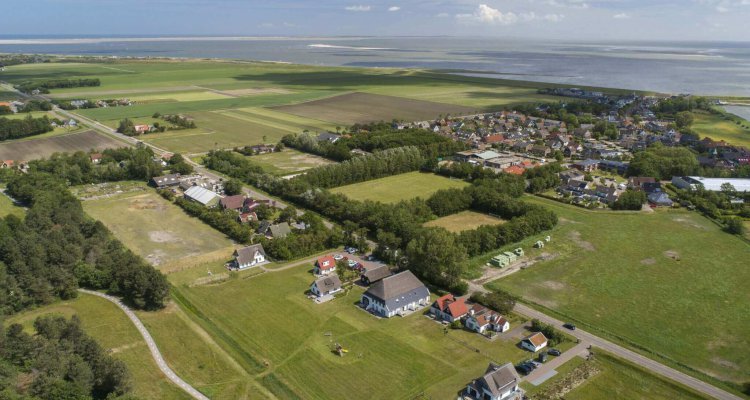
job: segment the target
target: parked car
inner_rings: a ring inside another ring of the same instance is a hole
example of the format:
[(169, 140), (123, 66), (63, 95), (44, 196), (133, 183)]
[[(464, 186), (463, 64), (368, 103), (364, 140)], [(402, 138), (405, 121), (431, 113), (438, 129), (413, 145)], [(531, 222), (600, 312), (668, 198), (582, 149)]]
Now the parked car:
[(348, 266), (351, 268), (355, 268), (356, 267), (358, 263), (357, 262), (353, 260), (349, 260), (348, 262)]
[(550, 348), (547, 352), (549, 355), (558, 356), (562, 355), (560, 354), (562, 353), (558, 350), (553, 348), (551, 350)]
[(336, 254), (333, 256), (334, 260), (338, 261), (343, 259), (344, 257), (340, 254)]
[(547, 353), (541, 352), (538, 357), (538, 361), (541, 363), (543, 363), (547, 361)]
[(574, 324), (570, 323), (564, 323), (563, 326), (564, 327), (570, 330), (575, 330), (576, 328), (576, 326)]
[(358, 249), (357, 249), (353, 247), (350, 247), (345, 250), (350, 254), (354, 254), (358, 252)]

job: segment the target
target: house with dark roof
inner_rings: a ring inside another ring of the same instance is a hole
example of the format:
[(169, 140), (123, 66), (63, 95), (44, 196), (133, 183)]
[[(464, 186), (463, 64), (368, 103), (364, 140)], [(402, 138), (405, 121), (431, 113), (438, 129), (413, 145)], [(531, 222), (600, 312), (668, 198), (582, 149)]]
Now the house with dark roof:
[(654, 191), (647, 196), (647, 199), (650, 206), (655, 207), (672, 207), (673, 201), (669, 197), (667, 193), (660, 191)]
[(313, 269), (313, 273), (317, 275), (328, 275), (336, 270), (336, 260), (330, 255), (329, 255), (318, 258)]
[(392, 275), (389, 267), (385, 265), (381, 265), (376, 267), (368, 268), (361, 274), (360, 279), (363, 284), (368, 286), (385, 278)]
[(546, 336), (541, 332), (536, 332), (524, 338), (520, 343), (522, 348), (526, 349), (533, 352), (536, 352), (547, 346), (548, 342)]
[(160, 189), (168, 187), (178, 186), (180, 183), (180, 174), (170, 174), (151, 178), (151, 183), (156, 187)]
[(245, 199), (244, 195), (234, 195), (230, 196), (223, 197), (219, 202), (220, 208), (227, 210), (227, 209), (232, 210), (238, 211), (242, 210)]
[(520, 400), (524, 398), (524, 392), (519, 385), (521, 380), (512, 363), (508, 363), (502, 366), (494, 363), (490, 363), (483, 376), (472, 381), (465, 389), (465, 393), (469, 398), (477, 400)]
[(317, 142), (322, 142), (326, 141), (332, 143), (336, 143), (341, 137), (341, 135), (330, 132), (321, 132), (316, 138)]
[(436, 319), (443, 321), (451, 322), (462, 319), (468, 312), (468, 308), (463, 298), (456, 298), (451, 294), (447, 294), (434, 301), (430, 309), (430, 313), (435, 316)]
[(256, 244), (236, 250), (234, 254), (235, 259), (232, 266), (237, 269), (243, 269), (258, 266), (266, 263), (266, 254), (261, 244)]
[(342, 286), (340, 279), (337, 275), (334, 274), (330, 276), (325, 276), (318, 279), (311, 285), (310, 292), (317, 297), (321, 297), (333, 294), (342, 290), (341, 286)]
[(379, 316), (388, 318), (398, 315), (405, 315), (417, 310), (428, 305), (430, 298), (430, 293), (428, 289), (412, 272), (408, 270), (385, 278), (373, 284), (362, 296), (360, 304), (365, 310)]

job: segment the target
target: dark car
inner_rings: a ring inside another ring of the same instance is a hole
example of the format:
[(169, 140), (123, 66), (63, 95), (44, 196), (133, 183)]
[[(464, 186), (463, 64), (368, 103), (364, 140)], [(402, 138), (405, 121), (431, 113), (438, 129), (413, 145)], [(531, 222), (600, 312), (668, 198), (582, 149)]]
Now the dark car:
[(547, 354), (542, 352), (543, 353), (540, 353), (538, 357), (538, 361), (541, 363), (545, 363), (547, 360)]
[(550, 349), (546, 352), (550, 355), (556, 356), (560, 356), (561, 354), (562, 353), (558, 350), (553, 348), (554, 349)]
[(574, 324), (570, 323), (564, 323), (563, 326), (564, 327), (570, 330), (575, 330), (576, 328), (576, 326)]

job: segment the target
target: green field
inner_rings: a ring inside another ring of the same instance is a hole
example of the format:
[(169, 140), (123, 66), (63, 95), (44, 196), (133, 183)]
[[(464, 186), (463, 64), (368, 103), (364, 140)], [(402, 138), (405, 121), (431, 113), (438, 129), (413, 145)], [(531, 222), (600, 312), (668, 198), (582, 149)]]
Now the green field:
[(133, 379), (134, 393), (137, 398), (150, 399), (189, 399), (190, 397), (164, 377), (153, 360), (145, 342), (135, 327), (122, 310), (108, 301), (94, 296), (81, 294), (79, 298), (42, 307), (13, 316), (5, 321), (5, 327), (12, 323), (19, 323), (31, 330), (33, 322), (37, 317), (46, 314), (55, 314), (67, 317), (78, 315), (87, 334), (91, 335), (104, 349), (109, 349), (111, 354), (126, 363)]
[(318, 156), (301, 152), (293, 149), (284, 149), (283, 151), (253, 156), (249, 156), (249, 160), (254, 164), (261, 166), (265, 172), (280, 176), (298, 173), (316, 167), (334, 163), (334, 162)]
[[(429, 398), (448, 398), (485, 370), (488, 361), (507, 362), (528, 358), (530, 354), (516, 347), (517, 339), (488, 341), (479, 335), (465, 331), (451, 330), (446, 336), (442, 326), (417, 313), (404, 318), (378, 319), (362, 311), (355, 304), (363, 293), (361, 288), (354, 288), (346, 295), (324, 304), (315, 304), (304, 295), (314, 277), (308, 272), (311, 263), (290, 269), (258, 275), (247, 275), (219, 284), (200, 286), (177, 285), (176, 294), (185, 309), (198, 311), (200, 325), (250, 374), (281, 398), (328, 399), (359, 398), (387, 399), (410, 398), (424, 391)], [(349, 352), (342, 358), (331, 352), (331, 343), (340, 342)], [(520, 322), (514, 317), (510, 323), (515, 327)], [(574, 343), (568, 342), (560, 347), (569, 348)], [(383, 379), (391, 383), (383, 386)]]
[(727, 113), (727, 117), (720, 115), (701, 112), (699, 113), (694, 113), (695, 119), (691, 129), (701, 138), (708, 137), (714, 140), (723, 140), (731, 144), (748, 147), (750, 147), (750, 129), (737, 124), (736, 121), (741, 121), (741, 125), (750, 126), (750, 122)]
[(543, 307), (556, 311), (560, 317), (577, 321), (593, 331), (619, 338), (665, 356), (727, 382), (743, 383), (747, 381), (750, 361), (743, 350), (750, 345), (750, 316), (747, 312), (750, 296), (744, 284), (750, 280), (750, 271), (745, 267), (750, 246), (740, 238), (722, 232), (718, 226), (694, 212), (660, 210), (654, 213), (612, 212), (594, 212), (544, 199), (528, 197), (530, 202), (544, 205), (557, 213), (561, 223), (551, 232), (552, 240), (543, 250), (554, 258), (492, 283), (492, 287), (505, 289)]
[(425, 223), (424, 226), (431, 227), (441, 227), (451, 232), (457, 233), (468, 230), (473, 230), (484, 225), (496, 225), (504, 223), (504, 220), (487, 215), (471, 211), (465, 211), (439, 218)]
[(27, 161), (41, 158), (48, 157), (57, 152), (66, 152), (70, 153), (78, 151), (103, 150), (109, 148), (116, 148), (128, 146), (126, 144), (110, 136), (102, 134), (92, 130), (81, 131), (75, 131), (69, 134), (60, 134), (53, 132), (38, 136), (3, 142), (0, 142), (0, 160), (7, 160), (9, 159)]
[(178, 260), (190, 261), (207, 253), (224, 252), (227, 259), (232, 251), (232, 242), (223, 235), (198, 220), (187, 215), (178, 207), (170, 203), (149, 189), (145, 192), (128, 193), (102, 199), (83, 201), (84, 210), (94, 218), (101, 221), (113, 232), (115, 236), (137, 254), (143, 257), (154, 265), (165, 265)]
[[(20, 217), (24, 216), (24, 208), (14, 205), (11, 199), (4, 194), (0, 193), (0, 218), (4, 217), (11, 214)], [(0, 187), (0, 192), (5, 188)]]
[(466, 182), (460, 180), (448, 178), (429, 173), (411, 172), (403, 174), (363, 182), (339, 187), (332, 189), (332, 193), (341, 193), (352, 199), (361, 201), (369, 200), (387, 203), (395, 203), (399, 201), (419, 197), (426, 199), (440, 189), (461, 188), (467, 186)]

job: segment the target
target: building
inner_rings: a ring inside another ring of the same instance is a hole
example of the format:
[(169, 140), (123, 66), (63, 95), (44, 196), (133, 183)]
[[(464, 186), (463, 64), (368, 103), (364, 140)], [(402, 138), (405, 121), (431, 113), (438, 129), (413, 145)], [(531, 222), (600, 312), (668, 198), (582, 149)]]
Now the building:
[(362, 296), (360, 303), (365, 310), (379, 316), (388, 318), (398, 315), (404, 315), (417, 310), (428, 305), (430, 298), (430, 293), (428, 289), (412, 272), (408, 270), (385, 278), (374, 283)]
[(326, 141), (330, 143), (336, 143), (341, 137), (342, 136), (331, 132), (324, 132), (319, 134), (316, 138), (317, 142), (322, 142)]
[(142, 134), (150, 132), (152, 130), (152, 126), (150, 125), (135, 125), (134, 128), (136, 134)]
[(435, 316), (435, 318), (442, 321), (453, 322), (460, 319), (468, 314), (468, 308), (463, 298), (456, 298), (451, 294), (447, 294), (434, 301), (430, 309), (430, 313)]
[(655, 191), (647, 195), (648, 202), (650, 206), (655, 207), (672, 207), (673, 201), (669, 197), (667, 193), (660, 191)]
[(243, 269), (258, 266), (266, 263), (266, 255), (262, 245), (256, 244), (239, 249), (234, 252), (234, 259), (233, 267), (237, 269)]
[(269, 226), (268, 235), (273, 238), (283, 238), (287, 236), (291, 233), (291, 229), (290, 225), (286, 222), (281, 223), (272, 225)]
[(465, 389), (465, 393), (469, 398), (477, 400), (520, 400), (524, 398), (524, 392), (519, 385), (521, 380), (511, 362), (501, 366), (494, 363), (490, 363), (483, 376), (471, 382)]
[(738, 192), (750, 192), (750, 179), (736, 178), (709, 178), (694, 176), (676, 176), (672, 178), (672, 184), (681, 189), (697, 190), (699, 188), (709, 191), (722, 191), (722, 185), (728, 183)]
[(311, 285), (310, 292), (314, 294), (315, 296), (320, 297), (331, 295), (342, 290), (341, 286), (341, 282), (338, 276), (334, 274), (334, 275), (322, 277), (318, 279)]
[(101, 161), (103, 157), (104, 156), (100, 153), (93, 153), (91, 154), (90, 155), (90, 159), (93, 164), (99, 164)]
[(242, 210), (245, 199), (244, 195), (233, 195), (231, 196), (227, 196), (223, 198), (219, 201), (219, 204), (222, 209), (229, 210), (241, 211)]
[(548, 342), (544, 334), (540, 332), (536, 332), (524, 338), (520, 343), (523, 348), (533, 352), (537, 352), (547, 346)]
[(176, 186), (180, 185), (180, 174), (170, 174), (162, 176), (154, 177), (150, 180), (152, 184), (159, 189)]
[(385, 265), (372, 268), (366, 268), (365, 272), (360, 277), (363, 284), (368, 286), (387, 277), (393, 275), (389, 267)]
[(202, 187), (198, 186), (192, 186), (184, 192), (184, 197), (189, 200), (194, 201), (201, 204), (206, 207), (214, 207), (218, 205), (220, 200), (220, 196), (216, 193), (212, 191)]
[(502, 333), (508, 331), (510, 328), (509, 322), (502, 316), (493, 310), (490, 309), (479, 304), (475, 304), (468, 310), (468, 314), (465, 319), (464, 324), (467, 329), (483, 334), (488, 331), (490, 331)]
[(328, 255), (323, 257), (318, 258), (316, 262), (313, 270), (314, 274), (319, 275), (328, 275), (336, 270), (336, 261), (332, 256)]
[(573, 167), (581, 171), (586, 172), (590, 172), (594, 171), (598, 169), (599, 164), (598, 160), (587, 159), (587, 160), (578, 161), (572, 164)]

